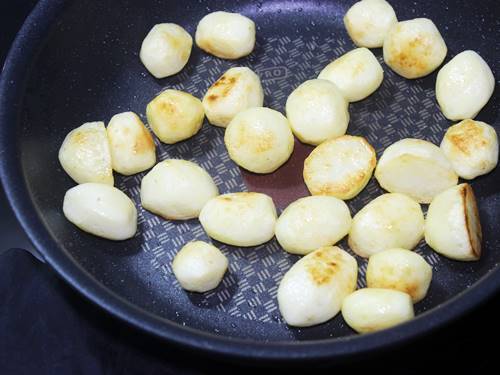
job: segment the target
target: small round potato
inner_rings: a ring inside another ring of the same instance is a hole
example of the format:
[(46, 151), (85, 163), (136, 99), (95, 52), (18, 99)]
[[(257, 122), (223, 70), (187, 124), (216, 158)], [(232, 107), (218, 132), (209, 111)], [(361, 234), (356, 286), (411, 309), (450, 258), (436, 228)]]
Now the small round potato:
[(189, 138), (196, 134), (200, 129), (202, 125), (204, 117), (204, 112), (202, 104), (200, 100), (188, 93), (177, 90), (167, 89), (153, 99), (147, 106), (146, 112), (148, 121), (154, 133), (163, 143), (172, 144)]
[(366, 98), (378, 89), (383, 80), (383, 70), (377, 59), (371, 51), (366, 48), (358, 48), (348, 52), (335, 60), (325, 67), (320, 73), (318, 78), (330, 81), (336, 85), (346, 100), (350, 102), (355, 102)]
[(197, 45), (206, 52), (221, 58), (230, 59), (237, 59), (245, 56), (251, 53), (254, 48), (255, 42), (255, 25), (252, 20), (240, 14), (221, 11), (217, 11), (209, 14), (203, 17), (197, 26), (195, 38)]
[(231, 193), (222, 195), (212, 199), (203, 207), (199, 217), (200, 222), (207, 234), (212, 238), (216, 240), (230, 245), (243, 247), (256, 246), (269, 241), (274, 235), (274, 229), (277, 217), (276, 209), (271, 198), (265, 194), (250, 192), (240, 192), (238, 193)]
[(373, 332), (392, 327), (410, 320), (414, 317), (414, 313), (412, 301), (409, 295), (400, 291), (388, 289), (370, 288), (365, 288), (356, 291), (345, 298), (342, 307), (342, 316), (349, 326), (359, 333), (366, 333)]
[(413, 303), (419, 302), (426, 296), (432, 277), (432, 267), (426, 262), (422, 256), (410, 250), (396, 248), (385, 250), (373, 255), (369, 259), (366, 274), (367, 287), (372, 288), (381, 288), (398, 290), (405, 293), (409, 294), (412, 299)]
[(446, 190), (434, 198), (429, 206), (426, 218), (425, 229), (425, 239), (428, 245), (437, 252), (449, 258), (462, 261), (468, 261), (479, 260), (481, 253), (481, 248), (482, 234), (479, 215), (475, 197), (470, 184), (464, 183)]
[(376, 154), (374, 149), (364, 138), (355, 136), (346, 135), (333, 139), (324, 142), (315, 148), (305, 160), (304, 164), (303, 177), (308, 188), (312, 195), (328, 195), (345, 200), (350, 199), (357, 195), (367, 184), (372, 174), (376, 164)]
[(483, 122), (467, 119), (450, 127), (445, 134), (440, 146), (444, 154), (451, 163), (456, 173), (461, 177), (465, 179), (472, 179), (478, 176), (486, 174), (493, 170), (498, 162), (499, 147), (497, 134), (493, 127)]
[(431, 20), (424, 18), (417, 18), (411, 20), (398, 22), (391, 27), (386, 36), (383, 46), (383, 50), (384, 60), (388, 66), (398, 74), (406, 78), (411, 79), (419, 78), (428, 75), (441, 65), (447, 54), (447, 47), (439, 31)]
[(349, 9), (344, 17), (344, 24), (350, 37), (357, 46), (371, 48), (378, 48), (383, 46), (384, 39), (387, 34), (390, 27), (398, 21), (395, 13), (391, 5), (386, 0), (363, 0), (357, 2)]
[(263, 107), (264, 93), (259, 77), (250, 69), (246, 67), (233, 67), (228, 70), (209, 88), (204, 97), (202, 104), (209, 122), (213, 125), (221, 127), (227, 127), (231, 120), (240, 112), (246, 109), (254, 107)]
[(224, 140), (226, 146), (230, 157), (236, 164), (252, 172), (259, 173), (270, 173), (274, 171), (287, 161), (292, 153), (294, 146), (294, 138), (287, 118), (277, 111), (268, 108), (258, 107), (245, 110), (236, 115), (227, 128), (225, 133)]
[(112, 240), (123, 240), (131, 238), (135, 235), (137, 228), (137, 211), (131, 199), (117, 188), (108, 185), (97, 183), (83, 183), (72, 188), (67, 191), (64, 197), (63, 208), (63, 212), (66, 218), (76, 226), (84, 231), (100, 237)]
[(80, 183), (93, 182), (111, 185), (114, 184), (111, 155), (105, 126), (103, 122), (92, 122), (84, 124), (68, 133), (62, 144), (58, 155), (60, 163), (65, 171), (75, 182)]
[(125, 112), (113, 116), (108, 125), (107, 132), (110, 148), (113, 170), (124, 175), (130, 175), (138, 173), (150, 168), (156, 163), (155, 145), (151, 135), (139, 117), (134, 112)]
[(171, 23), (156, 24), (146, 36), (142, 44), (140, 52), (140, 58), (142, 62), (151, 74), (157, 78), (164, 78), (175, 74), (182, 70), (186, 64), (190, 56), (193, 42), (192, 37), (181, 26)]
[(434, 196), (452, 186), (456, 185), (458, 181), (458, 177), (452, 166), (439, 147), (427, 141), (416, 139), (408, 138), (397, 141), (386, 149), (379, 160), (378, 165), (375, 172), (375, 176), (381, 187), (390, 192), (401, 193), (406, 194), (421, 203), (430, 203)]
[(393, 248), (398, 248), (413, 249), (423, 237), (424, 231), (424, 217), (420, 205), (408, 196), (396, 193), (388, 193), (380, 196), (373, 200), (362, 208), (354, 217), (348, 239), (349, 246), (356, 254), (367, 258), (376, 253)]
[(194, 292), (198, 292), (202, 293), (213, 289), (217, 287), (221, 281), (228, 266), (228, 260), (220, 250), (211, 244), (201, 241), (195, 241), (187, 244), (176, 254), (172, 264), (173, 273), (181, 285), (183, 289)]
[(473, 51), (468, 50), (460, 53), (442, 67), (438, 73), (436, 83), (436, 98), (441, 109), (445, 117), (451, 120), (458, 120), (474, 118), (490, 99), (495, 87), (495, 80), (492, 72), (490, 68), (480, 55)]
[(299, 199), (288, 206), (282, 213), (278, 219), (275, 229), (276, 238), (282, 247), (290, 253), (304, 255), (320, 247), (334, 244), (344, 237), (349, 231), (352, 221), (348, 206), (341, 200), (334, 197), (326, 196), (310, 196)]
[(286, 114), (291, 126), (293, 132), (300, 141), (308, 144), (317, 145), (328, 139), (338, 137), (345, 134), (349, 121), (348, 104), (337, 87), (330, 82), (322, 79), (315, 79), (304, 82), (293, 91), (288, 98), (286, 104)]
[(149, 172), (143, 178), (141, 184), (141, 201), (144, 208), (167, 219), (178, 220), (197, 218), (204, 205), (211, 199), (218, 195), (218, 189), (211, 177), (206, 171), (196, 164), (190, 161), (173, 159), (168, 159), (159, 163)]
[(337, 247), (330, 246), (320, 248), (308, 254), (294, 264), (283, 277), (278, 288), (278, 301), (280, 312), (287, 324), (291, 326), (304, 327), (311, 326), (322, 323), (332, 318), (340, 311), (344, 298), (355, 290), (357, 282), (357, 275), (358, 269), (356, 260), (350, 254)]

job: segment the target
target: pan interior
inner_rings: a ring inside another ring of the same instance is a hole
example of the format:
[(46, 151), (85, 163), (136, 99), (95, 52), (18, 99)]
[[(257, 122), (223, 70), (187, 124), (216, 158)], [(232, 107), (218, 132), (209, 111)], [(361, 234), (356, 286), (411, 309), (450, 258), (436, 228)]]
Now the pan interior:
[[(289, 329), (281, 320), (276, 301), (277, 286), (284, 273), (299, 258), (283, 252), (275, 240), (255, 248), (237, 248), (216, 243), (229, 258), (229, 272), (216, 290), (203, 294), (185, 293), (173, 277), (170, 263), (182, 244), (194, 239), (209, 240), (197, 221), (168, 222), (140, 208), (139, 187), (144, 173), (129, 177), (116, 175), (116, 186), (132, 197), (139, 209), (139, 232), (134, 239), (117, 243), (99, 239), (77, 230), (62, 215), (62, 201), (65, 191), (74, 185), (57, 162), (58, 148), (68, 131), (87, 121), (108, 121), (116, 113), (132, 110), (144, 119), (146, 104), (163, 89), (172, 88), (183, 90), (201, 98), (207, 89), (224, 71), (233, 66), (249, 66), (261, 77), (265, 93), (265, 105), (283, 113), (287, 95), (303, 81), (315, 78), (327, 63), (355, 47), (345, 32), (341, 19), (352, 1), (277, 1), (273, 2), (229, 1), (170, 2), (106, 0), (98, 2), (71, 2), (47, 39), (32, 68), (27, 84), (19, 132), (19, 148), (22, 166), (31, 196), (51, 235), (67, 253), (96, 279), (118, 295), (160, 317), (191, 327), (223, 336), (269, 341), (332, 338), (353, 334), (339, 316), (324, 325), (305, 329)], [(381, 49), (373, 51), (383, 66), (385, 77), (381, 88), (366, 100), (350, 105), (349, 134), (365, 136), (380, 156), (382, 151), (393, 142), (406, 137), (422, 138), (438, 144), (450, 122), (443, 117), (435, 101), (434, 91), (435, 73), (422, 79), (408, 80), (398, 76), (383, 64)], [(140, 63), (138, 53), (143, 38), (154, 23), (177, 22), (193, 36), (197, 23), (203, 15), (216, 10), (242, 12), (257, 23), (257, 45), (251, 56), (235, 61), (228, 61), (209, 56), (195, 46), (186, 68), (179, 75), (160, 80), (153, 78)], [(190, 140), (171, 146), (157, 143), (158, 159), (179, 158), (196, 161), (209, 171), (222, 193), (252, 189), (271, 194), (281, 209), (292, 200), (308, 194), (301, 179), (303, 159), (312, 148), (298, 144), (293, 158), (274, 175), (257, 176), (242, 172), (229, 158), (223, 143), (223, 129), (211, 126), (205, 121), (202, 130)], [(472, 263), (453, 262), (437, 255), (422, 243), (417, 249), (433, 267), (434, 276), (428, 297), (416, 306), (417, 313), (429, 310), (465, 289), (495, 268), (498, 261), (500, 223), (497, 218), (500, 207), (500, 170), (471, 182), (478, 199), (484, 234), (484, 254), (480, 261)], [(466, 48), (480, 52), (498, 78), (497, 51), (488, 41), (499, 39), (494, 14), (472, 8), (472, 1), (445, 2), (428, 0), (415, 3), (393, 2), (399, 19), (429, 17), (434, 20), (448, 45), (448, 59)], [(383, 191), (372, 178), (366, 189), (348, 204), (353, 214)], [(498, 96), (497, 92), (477, 118), (498, 127)], [(366, 261), (358, 258), (360, 267), (359, 286), (363, 286)], [(339, 246), (349, 249), (344, 240)]]

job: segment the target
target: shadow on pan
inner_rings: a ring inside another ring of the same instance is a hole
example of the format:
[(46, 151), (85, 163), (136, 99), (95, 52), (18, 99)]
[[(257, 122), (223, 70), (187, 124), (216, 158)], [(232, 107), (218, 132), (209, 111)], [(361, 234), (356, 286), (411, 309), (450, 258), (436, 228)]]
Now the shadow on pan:
[[(361, 336), (354, 335), (339, 316), (322, 325), (304, 329), (290, 329), (282, 322), (276, 303), (277, 285), (286, 271), (298, 258), (282, 251), (275, 240), (253, 249), (236, 248), (217, 243), (230, 260), (230, 271), (216, 290), (200, 295), (184, 293), (172, 275), (170, 264), (177, 250), (188, 240), (209, 240), (196, 220), (169, 223), (139, 208), (139, 232), (134, 239), (117, 243), (99, 239), (77, 230), (62, 217), (62, 199), (66, 190), (74, 185), (57, 162), (57, 151), (67, 132), (86, 121), (108, 121), (115, 113), (132, 110), (144, 117), (146, 104), (164, 88), (182, 89), (200, 98), (216, 78), (232, 66), (250, 66), (261, 77), (266, 96), (265, 105), (283, 112), (287, 95), (302, 82), (314, 78), (329, 61), (355, 47), (344, 30), (342, 18), (352, 1), (201, 1), (197, 2), (113, 1), (89, 2), (42, 0), (24, 25), (8, 57), (0, 87), (0, 172), (11, 206), (41, 255), (68, 283), (98, 305), (135, 326), (180, 345), (231, 358), (282, 360), (342, 359), (390, 347), (427, 332), (456, 317), (495, 294), (500, 283), (499, 250), (500, 170), (472, 181), (478, 199), (484, 234), (484, 255), (479, 262), (463, 263), (443, 259), (421, 243), (417, 249), (435, 269), (429, 296), (415, 307), (420, 316), (411, 322), (383, 332)], [(178, 75), (160, 80), (154, 79), (141, 64), (137, 55), (143, 38), (155, 23), (176, 22), (193, 35), (197, 23), (205, 14), (217, 10), (237, 11), (249, 16), (257, 23), (257, 45), (251, 56), (235, 61), (225, 61), (206, 54), (195, 46), (188, 64)], [(426, 78), (410, 81), (399, 77), (384, 65), (385, 79), (380, 89), (366, 100), (350, 105), (351, 121), (347, 133), (365, 136), (380, 154), (385, 147), (403, 137), (416, 137), (438, 143), (450, 123), (442, 116), (434, 99), (435, 72)], [(179, 158), (195, 160), (210, 172), (222, 193), (253, 189), (271, 194), (281, 209), (294, 199), (308, 194), (302, 181), (302, 161), (311, 148), (298, 144), (292, 159), (274, 175), (258, 176), (243, 172), (229, 160), (223, 142), (223, 130), (206, 124), (194, 138), (172, 146), (158, 143), (158, 159)], [(400, 20), (427, 16), (436, 23), (449, 47), (448, 59), (463, 50), (472, 48), (481, 54), (499, 77), (496, 17), (494, 0), (479, 9), (467, 1), (392, 2)], [(139, 205), (139, 186), (143, 174), (128, 177), (116, 176), (116, 186), (125, 191)], [(382, 191), (374, 180), (349, 205), (353, 214)], [(497, 92), (477, 118), (499, 128)], [(363, 286), (366, 262), (358, 257), (360, 268), (359, 286)], [(373, 50), (382, 63), (381, 49)]]

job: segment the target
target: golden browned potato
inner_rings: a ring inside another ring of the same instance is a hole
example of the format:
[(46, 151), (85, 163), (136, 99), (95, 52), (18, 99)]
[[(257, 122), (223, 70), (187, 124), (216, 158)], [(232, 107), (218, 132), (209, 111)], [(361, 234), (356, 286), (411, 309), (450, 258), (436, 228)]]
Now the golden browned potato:
[(470, 184), (464, 183), (446, 190), (434, 198), (428, 209), (425, 225), (425, 240), (430, 247), (440, 254), (452, 259), (464, 261), (471, 261), (478, 260), (481, 255), (481, 251), (482, 233), (476, 200)]
[(68, 133), (63, 142), (58, 154), (59, 160), (64, 170), (72, 179), (78, 183), (92, 182), (113, 185), (114, 181), (110, 149), (106, 130), (103, 122), (86, 123)]
[(167, 89), (153, 99), (147, 106), (146, 112), (148, 121), (154, 133), (163, 143), (172, 144), (189, 138), (196, 134), (200, 129), (202, 125), (204, 117), (204, 112), (202, 104), (200, 100), (188, 93), (177, 90)]
[(406, 78), (411, 79), (419, 78), (429, 74), (441, 65), (447, 54), (447, 47), (439, 31), (435, 25), (430, 19), (424, 18), (418, 18), (399, 22), (391, 27), (386, 36), (384, 41), (383, 50), (384, 59), (387, 65), (398, 74)]
[(108, 125), (107, 132), (110, 148), (113, 169), (117, 172), (124, 175), (130, 175), (141, 172), (152, 167), (156, 162), (156, 148), (152, 136), (138, 116), (132, 112), (125, 112), (113, 116)]
[(356, 287), (358, 267), (355, 258), (340, 248), (333, 246), (319, 248), (300, 259), (286, 273), (280, 283), (278, 290), (278, 300), (280, 312), (289, 326), (306, 327), (322, 323), (334, 317), (340, 310), (345, 297), (354, 291)]
[(240, 112), (249, 108), (263, 106), (264, 94), (259, 77), (250, 69), (246, 67), (233, 67), (228, 70), (209, 88), (204, 97), (202, 102), (208, 121), (213, 125), (221, 127), (227, 127), (231, 120)]
[(344, 200), (353, 198), (366, 186), (372, 174), (376, 164), (376, 155), (372, 146), (362, 137), (346, 135), (323, 142), (317, 146), (306, 159), (304, 163), (303, 177), (308, 188), (312, 195), (330, 195)]
[(468, 119), (461, 122), (450, 127), (445, 134), (440, 146), (442, 151), (451, 163), (456, 173), (461, 177), (465, 179), (472, 179), (478, 176), (486, 174), (493, 170), (496, 166), (498, 162), (499, 147), (497, 134), (493, 127), (483, 122)]

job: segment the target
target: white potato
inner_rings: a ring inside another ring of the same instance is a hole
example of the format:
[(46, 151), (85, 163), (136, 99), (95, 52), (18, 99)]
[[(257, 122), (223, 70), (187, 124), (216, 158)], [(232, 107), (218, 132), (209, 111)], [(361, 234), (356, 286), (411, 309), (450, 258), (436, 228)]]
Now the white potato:
[(386, 149), (379, 160), (378, 165), (375, 171), (375, 176), (381, 187), (390, 192), (401, 193), (406, 194), (421, 203), (430, 203), (434, 196), (448, 188), (457, 184), (458, 178), (450, 163), (439, 147), (427, 141), (416, 139), (408, 138), (397, 141)]
[(293, 91), (288, 98), (286, 104), (286, 114), (293, 132), (300, 141), (308, 144), (317, 145), (328, 139), (337, 137), (345, 134), (349, 121), (348, 104), (336, 86), (328, 81), (320, 79), (315, 79), (304, 82)]
[(340, 199), (350, 199), (357, 195), (367, 184), (372, 174), (376, 164), (376, 155), (374, 149), (364, 138), (355, 136), (346, 135), (326, 141), (316, 147), (304, 161), (303, 179), (312, 195), (327, 195), (336, 197)]
[(349, 326), (359, 333), (366, 333), (373, 332), (392, 327), (410, 320), (414, 317), (414, 313), (412, 301), (408, 294), (396, 290), (373, 288), (365, 288), (356, 291), (345, 298), (342, 307), (342, 316)]
[(190, 57), (193, 41), (189, 33), (180, 26), (172, 23), (162, 23), (154, 26), (147, 35), (143, 41), (140, 52), (140, 59), (150, 73), (157, 78), (164, 78), (175, 74), (182, 70)]
[(472, 189), (469, 184), (464, 183), (446, 190), (434, 198), (429, 206), (426, 218), (425, 229), (425, 240), (430, 247), (440, 254), (452, 259), (464, 261), (468, 261), (479, 260), (481, 253), (481, 248), (482, 234), (479, 215), (476, 200)]
[(230, 59), (238, 59), (251, 53), (254, 48), (255, 42), (255, 23), (249, 18), (237, 13), (232, 13), (221, 11), (217, 11), (204, 16), (200, 21), (197, 27), (195, 36), (196, 44), (206, 52), (221, 58)]
[(247, 109), (237, 114), (227, 127), (224, 138), (224, 141), (230, 157), (238, 165), (250, 171), (257, 173), (270, 173), (274, 171), (287, 161), (292, 153), (294, 146), (294, 138), (287, 118), (277, 111), (268, 108), (260, 107)]
[(60, 162), (64, 170), (72, 179), (78, 183), (94, 182), (113, 185), (114, 183), (110, 150), (105, 126), (103, 122), (91, 122), (84, 124), (68, 133), (63, 142), (60, 148), (58, 156)]
[(199, 217), (200, 222), (204, 229), (210, 237), (216, 240), (230, 245), (246, 247), (259, 245), (268, 241), (274, 236), (274, 231), (275, 223), (277, 218), (276, 209), (271, 198), (265, 194), (250, 192), (241, 192), (237, 193), (231, 193), (222, 195), (212, 199), (203, 207)]
[(495, 129), (491, 126), (483, 122), (467, 119), (450, 127), (445, 134), (440, 146), (444, 154), (448, 159), (457, 174), (464, 179), (472, 179), (478, 176), (486, 174), (493, 170), (498, 162), (499, 149), (498, 138)]
[(363, 0), (357, 2), (349, 9), (344, 17), (344, 24), (350, 37), (356, 45), (360, 47), (377, 48), (383, 46), (384, 39), (387, 34), (390, 27), (398, 21), (393, 8), (386, 0)]
[(447, 47), (439, 31), (431, 20), (426, 18), (417, 18), (411, 20), (398, 22), (391, 27), (388, 32), (384, 41), (383, 48), (384, 60), (388, 66), (398, 74), (406, 78), (411, 79), (419, 78), (429, 74), (441, 65), (447, 54)]
[(155, 145), (151, 135), (139, 117), (134, 112), (125, 112), (113, 116), (108, 125), (107, 130), (113, 170), (124, 175), (130, 175), (141, 172), (152, 167), (156, 162)]
[(492, 72), (490, 68), (480, 55), (473, 51), (469, 50), (460, 53), (443, 66), (438, 73), (436, 83), (436, 98), (441, 109), (445, 117), (451, 120), (458, 120), (474, 118), (490, 99), (494, 90), (495, 84), (495, 80)]
[(393, 249), (388, 249), (370, 256), (367, 268), (366, 275), (367, 287), (372, 288), (394, 289), (409, 294), (414, 304), (420, 301), (426, 296), (432, 278), (432, 267), (427, 263), (423, 257), (416, 253), (409, 250), (398, 248)]
[(340, 311), (344, 298), (355, 290), (357, 281), (357, 262), (351, 255), (337, 247), (330, 246), (320, 248), (308, 254), (295, 263), (286, 273), (280, 283), (278, 290), (278, 303), (281, 314), (288, 325), (300, 327), (306, 327), (322, 323), (332, 318)]
[(137, 228), (137, 211), (131, 199), (117, 188), (105, 184), (97, 183), (83, 183), (72, 188), (67, 191), (64, 197), (63, 208), (63, 213), (68, 220), (84, 231), (100, 237), (112, 240), (123, 240), (131, 238), (135, 235)]
[(177, 90), (167, 89), (154, 98), (147, 106), (146, 113), (148, 122), (156, 136), (164, 143), (171, 144), (190, 138), (198, 132), (202, 125), (204, 117), (204, 110), (201, 101), (197, 98), (188, 93)]
[(330, 81), (336, 85), (346, 100), (350, 102), (359, 101), (366, 98), (378, 89), (383, 80), (383, 70), (377, 59), (371, 51), (366, 48), (357, 48), (346, 53), (329, 64), (320, 72), (318, 78)]
[(263, 107), (264, 94), (260, 79), (252, 70), (246, 67), (233, 67), (228, 70), (209, 88), (204, 97), (202, 102), (208, 121), (213, 125), (221, 127), (227, 127), (231, 120), (240, 112), (246, 109), (254, 107)]
[(309, 196), (297, 200), (289, 205), (282, 213), (278, 219), (275, 228), (276, 237), (281, 246), (287, 251), (291, 253), (304, 255), (320, 247), (334, 244), (344, 237), (349, 231), (352, 221), (348, 206), (341, 200), (334, 197), (326, 196)]
[(413, 249), (423, 237), (424, 231), (424, 217), (420, 205), (415, 201), (406, 195), (395, 193), (388, 193), (380, 196), (370, 202), (366, 205), (354, 216), (349, 234), (348, 241), (350, 248), (357, 254), (363, 257), (369, 257), (374, 254), (392, 248), (398, 248)]
[(173, 273), (181, 285), (183, 289), (194, 292), (198, 292), (202, 293), (213, 289), (217, 287), (221, 281), (228, 266), (228, 260), (220, 250), (211, 244), (201, 241), (195, 241), (187, 244), (176, 254), (172, 264)]
[(203, 206), (211, 199), (218, 195), (218, 189), (211, 177), (203, 168), (192, 162), (184, 160), (168, 159), (159, 163), (149, 172), (143, 178), (141, 184), (141, 201), (144, 208), (167, 219), (178, 220), (189, 219), (198, 217)]

